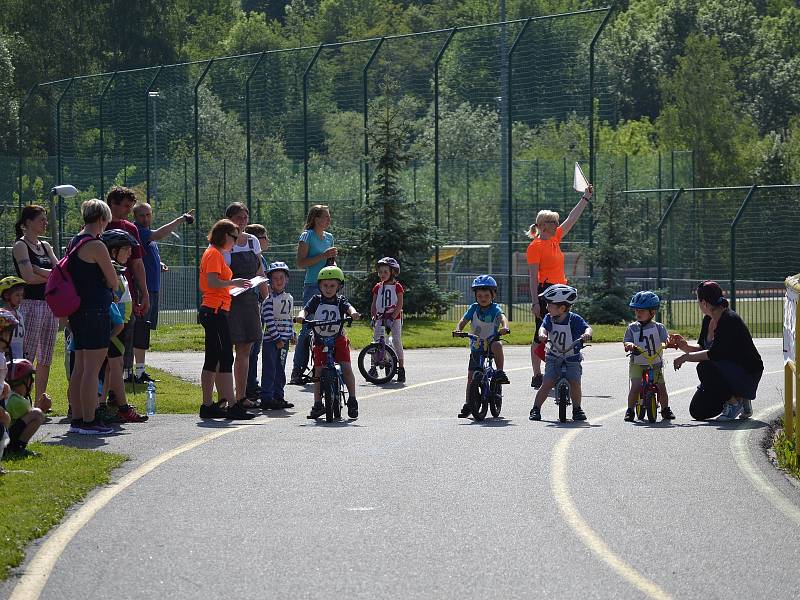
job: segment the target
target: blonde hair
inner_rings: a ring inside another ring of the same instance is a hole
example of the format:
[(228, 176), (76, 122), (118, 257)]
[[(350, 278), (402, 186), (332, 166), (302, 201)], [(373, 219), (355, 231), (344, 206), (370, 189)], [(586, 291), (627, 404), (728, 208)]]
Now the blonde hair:
[(540, 210), (537, 214), (535, 221), (527, 230), (526, 234), (530, 239), (534, 239), (538, 238), (540, 234), (539, 230), (539, 226), (543, 221), (552, 220), (560, 221), (560, 216), (558, 212), (547, 210)]
[(108, 222), (112, 221), (112, 216), (109, 206), (103, 201), (95, 198), (84, 201), (81, 206), (82, 217), (85, 224), (89, 224), (104, 220)]
[(313, 205), (309, 210), (304, 228), (304, 230), (309, 230), (314, 228), (316, 218), (322, 215), (323, 212), (329, 212), (329, 207), (326, 205)]

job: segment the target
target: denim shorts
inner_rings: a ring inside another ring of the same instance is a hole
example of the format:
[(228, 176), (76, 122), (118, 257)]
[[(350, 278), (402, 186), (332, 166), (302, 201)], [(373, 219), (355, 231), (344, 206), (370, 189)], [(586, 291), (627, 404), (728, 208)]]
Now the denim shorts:
[[(544, 379), (556, 382), (561, 376), (561, 359), (554, 358), (547, 356), (545, 363)], [(567, 360), (566, 364), (566, 376), (568, 381), (580, 382), (582, 374), (582, 366), (580, 361), (571, 362)]]
[(89, 308), (80, 308), (68, 318), (75, 350), (90, 350), (107, 349), (109, 345), (111, 328), (109, 307), (91, 307)]

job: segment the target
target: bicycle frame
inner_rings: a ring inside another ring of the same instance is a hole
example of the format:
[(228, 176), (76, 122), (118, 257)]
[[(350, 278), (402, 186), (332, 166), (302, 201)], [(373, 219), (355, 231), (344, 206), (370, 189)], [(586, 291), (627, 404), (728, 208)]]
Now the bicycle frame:
[[(341, 406), (343, 391), (345, 387), (345, 383), (340, 365), (335, 362), (334, 351), (336, 338), (340, 335), (345, 324), (352, 325), (352, 317), (346, 315), (344, 318), (328, 321), (304, 320), (312, 330), (312, 335), (318, 335), (322, 340), (326, 356), (319, 379), (320, 387), (326, 376), (335, 378), (337, 384), (338, 394), (338, 402), (340, 408)], [(332, 335), (320, 335), (313, 329), (316, 327), (328, 326), (329, 325), (338, 325), (338, 330)]]
[[(644, 357), (648, 364), (647, 368), (643, 370), (640, 384), (640, 388), (636, 406), (639, 419), (643, 418), (642, 414), (647, 413), (650, 422), (655, 422), (657, 405), (657, 401), (659, 398), (659, 392), (655, 377), (654, 366), (656, 362), (661, 360), (665, 347), (663, 342), (652, 355), (646, 349), (634, 344), (633, 345), (640, 355)], [(654, 397), (651, 407), (647, 401), (652, 393)], [(634, 356), (633, 351), (629, 355)]]
[(571, 405), (571, 395), (569, 381), (566, 376), (567, 364), (567, 355), (574, 350), (580, 350), (586, 347), (582, 339), (578, 338), (567, 348), (562, 351), (557, 349), (553, 346), (552, 341), (548, 340), (549, 352), (556, 356), (558, 363), (558, 371), (560, 375), (554, 386), (555, 396), (555, 402), (559, 408), (559, 419), (562, 423), (566, 421), (566, 406)]
[(374, 331), (374, 326), (379, 320), (381, 323), (381, 334), (378, 340), (375, 342), (379, 344), (379, 349), (377, 355), (374, 357), (378, 362), (382, 362), (385, 358), (386, 338), (385, 331), (387, 327), (386, 323), (389, 319), (389, 315), (393, 314), (396, 308), (393, 306), (388, 308), (382, 313), (375, 317), (372, 321)]
[[(497, 385), (493, 381), (496, 371), (493, 364), (494, 358), (491, 346), (496, 341), (502, 341), (501, 335), (495, 334), (484, 340), (468, 332), (453, 332), (453, 337), (465, 337), (478, 342), (478, 347), (476, 351), (479, 355), (480, 369), (475, 371), (469, 385), (472, 386), (477, 380), (480, 387), (480, 407), (476, 406), (472, 413), (477, 421), (483, 420), (488, 409), (492, 410), (492, 415), (497, 418), (500, 414), (502, 398)], [(496, 398), (491, 395), (497, 394)]]

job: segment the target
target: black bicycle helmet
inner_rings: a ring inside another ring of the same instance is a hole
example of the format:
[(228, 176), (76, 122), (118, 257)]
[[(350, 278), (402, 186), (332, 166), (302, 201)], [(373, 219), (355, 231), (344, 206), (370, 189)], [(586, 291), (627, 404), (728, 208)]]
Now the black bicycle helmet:
[(109, 251), (114, 249), (118, 249), (124, 247), (128, 247), (135, 248), (139, 246), (138, 241), (129, 233), (121, 229), (110, 229), (103, 232), (100, 236), (101, 241), (105, 244)]

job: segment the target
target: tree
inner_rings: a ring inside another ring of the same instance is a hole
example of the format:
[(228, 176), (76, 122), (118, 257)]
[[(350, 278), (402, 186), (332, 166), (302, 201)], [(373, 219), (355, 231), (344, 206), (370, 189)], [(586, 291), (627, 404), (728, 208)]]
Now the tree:
[(4, 36), (0, 35), (0, 154), (5, 153), (11, 154), (15, 150), (16, 144), (17, 120), (17, 109), (18, 105), (14, 95), (13, 81), (14, 69), (11, 58)]
[(433, 230), (429, 223), (415, 212), (399, 183), (399, 175), (412, 158), (409, 148), (410, 132), (407, 123), (408, 104), (396, 100), (397, 84), (387, 78), (380, 87), (381, 96), (372, 101), (370, 109), (371, 122), (367, 133), (371, 144), (369, 159), (375, 173), (374, 184), (360, 212), (360, 228), (355, 234), (360, 261), (365, 265), (367, 273), (364, 279), (356, 281), (354, 287), (357, 307), (371, 304), (371, 289), (377, 281), (375, 266), (378, 259), (384, 256), (394, 256), (401, 264), (401, 280), (406, 290), (404, 297), (404, 310), (409, 314), (437, 316), (443, 314), (454, 299), (454, 294), (442, 292), (426, 273), (434, 242)]

